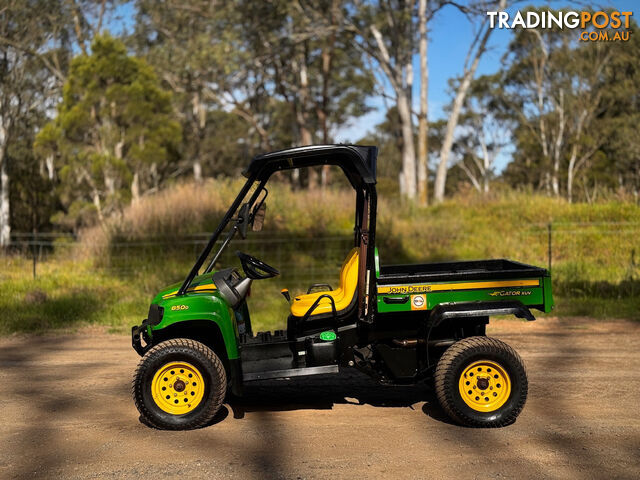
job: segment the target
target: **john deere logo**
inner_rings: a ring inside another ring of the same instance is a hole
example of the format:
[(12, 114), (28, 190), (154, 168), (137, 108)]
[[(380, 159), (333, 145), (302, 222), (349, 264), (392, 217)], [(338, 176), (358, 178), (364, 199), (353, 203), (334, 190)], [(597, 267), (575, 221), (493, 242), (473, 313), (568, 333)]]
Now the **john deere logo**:
[(431, 285), (411, 285), (409, 286), (393, 286), (379, 289), (379, 293), (400, 294), (407, 294), (427, 292), (431, 292)]
[(411, 298), (411, 309), (414, 310), (425, 310), (426, 308), (426, 296), (424, 295), (412, 295)]

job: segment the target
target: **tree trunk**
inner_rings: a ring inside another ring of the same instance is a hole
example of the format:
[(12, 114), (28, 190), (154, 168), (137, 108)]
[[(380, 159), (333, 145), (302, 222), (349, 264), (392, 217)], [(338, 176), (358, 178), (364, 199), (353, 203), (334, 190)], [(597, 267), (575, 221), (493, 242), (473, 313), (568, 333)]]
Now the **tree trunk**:
[(566, 121), (564, 110), (564, 90), (561, 88), (559, 92), (560, 98), (557, 106), (559, 118), (559, 125), (558, 130), (556, 133), (556, 138), (553, 147), (553, 161), (552, 184), (553, 194), (558, 197), (560, 193), (559, 182), (559, 174), (561, 158), (561, 153), (564, 136), (564, 132)]
[(51, 181), (55, 180), (54, 179), (55, 173), (54, 162), (54, 158), (53, 154), (48, 154), (45, 160), (45, 164), (47, 172), (47, 178)]
[(572, 199), (574, 176), (574, 170), (577, 154), (576, 147), (574, 146), (570, 157), (567, 174), (567, 199), (569, 203), (572, 203)]
[(202, 167), (200, 162), (198, 158), (194, 158), (192, 168), (193, 166), (193, 172), (194, 180), (199, 184), (202, 180)]
[[(300, 106), (297, 110), (297, 120), (299, 128), (301, 146), (313, 144), (312, 134), (308, 126), (309, 89), (307, 63), (307, 47), (305, 43), (303, 55), (301, 55), (299, 76), (300, 86), (300, 92), (299, 96)], [(318, 172), (313, 168), (307, 168), (308, 178), (308, 189), (315, 189), (318, 183)]]
[(486, 153), (486, 148), (485, 150), (484, 163), (484, 167), (482, 172), (483, 176), (483, 190), (484, 194), (489, 193), (489, 177), (494, 157), (489, 157)]
[(427, 54), (428, 44), (426, 23), (427, 19), (427, 6), (428, 0), (420, 0), (419, 5), (419, 33), (420, 37), (419, 44), (420, 66), (420, 111), (418, 123), (418, 166), (417, 175), (418, 201), (420, 205), (426, 206), (428, 201), (428, 77)]
[(397, 103), (398, 113), (401, 123), (401, 130), (403, 143), (402, 146), (402, 172), (401, 170), (402, 181), (400, 184), (401, 194), (410, 199), (414, 199), (416, 195), (416, 172), (415, 153), (413, 131), (413, 124), (410, 106), (410, 101), (405, 92), (401, 91), (397, 96)]
[[(478, 67), (479, 61), (486, 49), (487, 43), (493, 31), (485, 20), (484, 27), (486, 28), (475, 51), (471, 56), (474, 44), (470, 45), (469, 58), (472, 58), (471, 62), (467, 64), (461, 81), (458, 87), (454, 101), (451, 113), (448, 120), (444, 140), (440, 152), (440, 158), (434, 186), (434, 199), (438, 204), (444, 200), (446, 180), (448, 169), (448, 162), (453, 143), (455, 130), (457, 126), (461, 109), (472, 80)], [(502, 12), (506, 5), (506, 0), (500, 0), (497, 10)]]
[(200, 97), (200, 94), (197, 90), (192, 97), (192, 111), (198, 139), (198, 143), (195, 148), (193, 160), (193, 173), (195, 182), (200, 183), (202, 180), (202, 167), (200, 159), (200, 145), (204, 138), (204, 130), (206, 126), (206, 111)]
[(392, 63), (390, 55), (380, 31), (375, 24), (369, 26), (377, 45), (379, 52), (377, 59), (380, 65), (391, 84), (396, 96), (396, 105), (401, 126), (402, 144), (402, 169), (399, 175), (400, 194), (410, 199), (414, 199), (416, 195), (416, 163), (413, 133), (413, 121), (411, 107), (413, 77), (412, 62), (412, 51), (405, 55), (405, 63), (401, 65)]
[[(340, 6), (340, 0), (332, 0), (330, 10), (330, 20), (331, 32), (323, 48), (321, 56), (322, 58), (322, 92), (321, 107), (318, 111), (318, 119), (321, 127), (323, 144), (327, 144), (330, 142), (329, 135), (328, 114), (329, 96), (329, 90), (331, 79), (331, 72), (333, 60), (336, 37), (337, 18)], [(322, 189), (326, 188), (330, 181), (330, 165), (323, 165), (321, 168), (321, 177), (320, 181)]]
[(94, 189), (92, 195), (94, 205), (96, 208), (97, 213), (100, 224), (104, 224), (105, 222), (101, 204), (100, 196), (97, 190)]
[(10, 234), (11, 230), (10, 225), (10, 207), (9, 184), (9, 177), (6, 166), (6, 160), (4, 156), (6, 149), (5, 144), (0, 147), (0, 247), (5, 248), (10, 245)]
[(135, 204), (139, 202), (140, 198), (140, 190), (139, 173), (136, 171), (133, 176), (132, 184), (131, 185), (132, 203)]
[(8, 140), (8, 129), (4, 118), (0, 117), (0, 248), (6, 248), (10, 243), (10, 207), (9, 184), (9, 178), (6, 166), (6, 155)]

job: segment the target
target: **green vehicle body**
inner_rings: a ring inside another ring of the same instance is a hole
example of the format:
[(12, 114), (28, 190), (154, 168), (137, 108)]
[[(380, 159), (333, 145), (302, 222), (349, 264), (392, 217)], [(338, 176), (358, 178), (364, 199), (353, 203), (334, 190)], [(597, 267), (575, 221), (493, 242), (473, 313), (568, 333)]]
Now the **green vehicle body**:
[[(539, 309), (548, 314), (554, 307), (554, 303), (551, 286), (551, 278), (548, 274), (537, 279), (522, 279), (516, 278), (509, 281), (518, 282), (536, 282), (538, 286), (502, 286), (494, 287), (485, 285), (492, 282), (477, 281), (478, 286), (474, 289), (473, 282), (464, 281), (458, 282), (436, 282), (411, 285), (412, 290), (405, 293), (379, 293), (377, 299), (378, 313), (411, 312), (410, 301), (403, 304), (386, 303), (384, 298), (399, 299), (406, 295), (425, 294), (427, 303), (426, 310), (429, 311), (441, 304), (492, 301), (503, 299), (516, 299), (525, 306)], [(227, 359), (239, 359), (238, 338), (239, 334), (235, 311), (229, 307), (213, 284), (212, 273), (195, 277), (190, 291), (180, 297), (175, 295), (181, 283), (172, 284), (164, 289), (153, 299), (152, 303), (163, 308), (164, 314), (159, 324), (146, 326), (149, 339), (153, 339), (154, 333), (171, 326), (190, 321), (209, 321), (218, 329), (224, 342)], [(455, 290), (462, 285), (469, 288), (462, 290)], [(455, 285), (445, 290), (438, 289), (451, 285)], [(378, 260), (378, 252), (376, 247), (376, 260)], [(375, 277), (379, 276), (378, 268)]]
[[(194, 289), (185, 295), (179, 296), (175, 295), (181, 284), (176, 284), (166, 287), (153, 299), (152, 303), (162, 308), (164, 313), (159, 324), (147, 327), (147, 332), (149, 339), (153, 339), (154, 333), (169, 327), (186, 322), (197, 321), (205, 321), (210, 322), (219, 330), (224, 342), (226, 353), (228, 359), (235, 359), (239, 358), (238, 343), (238, 331), (235, 313), (221, 296), (211, 279), (212, 273), (196, 276), (192, 285)], [(197, 290), (195, 289), (206, 285), (206, 289)]]

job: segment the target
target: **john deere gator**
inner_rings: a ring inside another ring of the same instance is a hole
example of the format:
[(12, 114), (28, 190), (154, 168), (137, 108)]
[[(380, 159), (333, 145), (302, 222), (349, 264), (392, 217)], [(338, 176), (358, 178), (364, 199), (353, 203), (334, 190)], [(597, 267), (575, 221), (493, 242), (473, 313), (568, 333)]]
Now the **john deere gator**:
[[(545, 269), (505, 259), (394, 265), (381, 264), (376, 246), (376, 146), (322, 145), (281, 150), (255, 157), (243, 172), (247, 179), (184, 281), (162, 290), (151, 302), (147, 318), (132, 329), (132, 346), (142, 358), (135, 373), (133, 388), (134, 401), (145, 423), (163, 429), (190, 429), (208, 424), (220, 408), (228, 392), (240, 397), (247, 381), (340, 373), (342, 369), (355, 368), (386, 384), (412, 384), (431, 381), (442, 408), (457, 423), (478, 427), (498, 427), (513, 423), (523, 408), (527, 397), (528, 383), (524, 363), (515, 350), (500, 340), (486, 336), (486, 326), (492, 316), (512, 315), (528, 321), (535, 320), (531, 310), (549, 312), (553, 307), (550, 273)], [(348, 252), (333, 285), (315, 284), (291, 296), (286, 289), (282, 293), (291, 306), (284, 330), (254, 333), (251, 317), (261, 315), (249, 309), (246, 298), (253, 282), (266, 281), (280, 274), (276, 268), (247, 253), (236, 251), (240, 267), (232, 265), (221, 268), (217, 262), (236, 236), (246, 238), (250, 230), (259, 231), (265, 220), (267, 193), (266, 185), (273, 173), (331, 164), (340, 168), (356, 193), (353, 246)]]

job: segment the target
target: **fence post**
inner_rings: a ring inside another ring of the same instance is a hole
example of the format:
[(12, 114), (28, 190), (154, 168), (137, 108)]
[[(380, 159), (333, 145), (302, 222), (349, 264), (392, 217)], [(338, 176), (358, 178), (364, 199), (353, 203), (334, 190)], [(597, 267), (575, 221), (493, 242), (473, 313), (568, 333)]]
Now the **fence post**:
[(32, 266), (33, 274), (33, 278), (35, 281), (36, 277), (36, 268), (37, 260), (36, 253), (37, 247), (36, 242), (36, 238), (35, 233), (32, 242), (32, 252), (33, 268)]
[(550, 221), (548, 224), (548, 269), (549, 273), (551, 272), (552, 262), (552, 224)]

